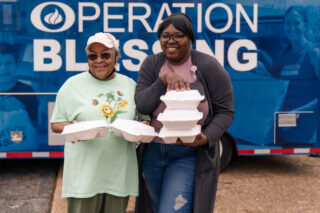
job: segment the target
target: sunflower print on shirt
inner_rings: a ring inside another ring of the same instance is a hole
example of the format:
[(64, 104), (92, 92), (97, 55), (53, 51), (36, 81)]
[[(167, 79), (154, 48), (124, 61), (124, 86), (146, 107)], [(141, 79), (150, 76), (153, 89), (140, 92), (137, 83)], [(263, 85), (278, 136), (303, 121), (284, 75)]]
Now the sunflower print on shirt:
[(95, 106), (99, 107), (100, 102), (101, 103), (100, 110), (104, 118), (110, 121), (110, 123), (111, 123), (116, 120), (119, 114), (127, 112), (125, 110), (129, 104), (129, 101), (123, 97), (123, 93), (121, 91), (117, 91), (117, 92), (112, 91), (110, 92), (102, 93), (98, 94), (96, 98), (92, 100), (92, 105)]

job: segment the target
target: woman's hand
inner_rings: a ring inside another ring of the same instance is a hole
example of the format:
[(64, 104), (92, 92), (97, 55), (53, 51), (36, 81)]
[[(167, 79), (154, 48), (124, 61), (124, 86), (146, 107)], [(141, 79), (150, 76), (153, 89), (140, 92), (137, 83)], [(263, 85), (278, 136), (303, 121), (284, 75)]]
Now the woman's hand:
[(51, 123), (51, 128), (53, 132), (57, 133), (61, 133), (63, 130), (65, 126), (72, 124), (77, 123), (75, 119), (73, 122), (63, 122)]
[[(61, 133), (63, 130), (65, 126), (77, 123), (77, 121), (75, 120), (71, 122), (63, 122), (51, 123), (51, 128), (53, 132), (57, 133)], [(71, 141), (71, 143), (74, 143), (74, 141)]]
[(187, 82), (180, 76), (174, 72), (166, 72), (165, 74), (161, 75), (160, 76), (161, 80), (167, 85), (167, 90), (174, 90), (179, 91), (190, 90), (190, 87), (188, 82)]
[(148, 125), (150, 125), (150, 122), (143, 120), (145, 121), (140, 121), (140, 123)]
[(201, 131), (201, 133), (197, 135), (193, 143), (184, 143), (179, 139), (178, 139), (176, 144), (178, 144), (188, 146), (200, 146), (204, 145), (208, 143), (208, 139)]

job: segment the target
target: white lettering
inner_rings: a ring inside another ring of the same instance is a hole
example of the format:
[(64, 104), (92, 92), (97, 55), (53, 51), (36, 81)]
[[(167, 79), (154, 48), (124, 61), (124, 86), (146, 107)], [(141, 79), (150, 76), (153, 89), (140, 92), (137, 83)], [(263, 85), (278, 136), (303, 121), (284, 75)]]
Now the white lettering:
[(200, 3), (198, 3), (197, 14), (197, 32), (200, 33), (202, 32), (202, 4)]
[(192, 8), (194, 7), (194, 3), (174, 3), (173, 2), (172, 7), (179, 7), (181, 8), (180, 12), (181, 10), (181, 13), (186, 13), (186, 8)]
[[(96, 20), (100, 15), (100, 8), (98, 4), (94, 3), (90, 3), (86, 2), (87, 3), (79, 2), (78, 6), (79, 6), (78, 12), (79, 16), (78, 21), (79, 28), (79, 32), (83, 32), (83, 21), (89, 21)], [(83, 8), (86, 7), (91, 7), (95, 9), (95, 11), (94, 15), (88, 16), (84, 16), (83, 13)]]
[(224, 40), (215, 40), (215, 53), (213, 53), (211, 49), (207, 43), (206, 40), (196, 40), (196, 48), (197, 50), (212, 56), (216, 58), (221, 65), (224, 66)]
[(152, 50), (154, 54), (156, 54), (160, 52), (162, 52), (161, 46), (159, 40), (158, 40), (155, 42), (154, 43), (152, 47)]
[[(152, 30), (150, 26), (146, 20), (149, 16), (150, 18), (151, 10), (151, 9), (149, 5), (144, 3), (129, 3), (129, 13), (128, 11), (129, 32), (133, 32), (133, 21), (135, 20), (139, 20), (143, 25), (147, 31), (148, 32), (152, 32)], [(134, 15), (133, 12), (134, 7), (142, 7), (146, 9), (146, 13), (143, 15)]]
[(88, 69), (88, 63), (76, 63), (76, 44), (75, 40), (67, 39), (66, 42), (66, 61), (65, 59), (66, 65), (66, 71), (87, 71)]
[[(224, 56), (227, 50), (227, 58), (230, 66), (237, 71), (249, 71), (253, 69), (257, 66), (257, 47), (253, 41), (246, 39), (235, 40), (226, 50), (224, 39), (219, 39), (213, 40), (214, 44), (209, 44), (205, 39), (197, 39), (195, 45), (197, 50), (212, 56), (216, 58), (223, 67), (226, 60)], [(49, 39), (44, 40), (35, 38), (33, 46), (34, 56), (33, 60), (34, 66), (34, 71), (54, 71), (62, 68), (61, 45), (57, 40)], [(131, 39), (125, 42), (122, 48), (122, 50), (127, 59), (119, 60), (119, 64), (122, 64), (127, 71), (138, 72), (143, 61), (147, 56), (147, 51), (150, 47), (155, 55), (156, 54), (162, 51), (159, 40), (156, 40), (152, 43), (151, 41), (147, 42), (140, 39)], [(87, 71), (88, 67), (87, 62), (77, 62), (77, 53), (82, 51), (77, 51), (76, 44), (76, 40), (72, 39), (66, 39), (65, 44), (65, 67), (65, 71)], [(117, 65), (117, 70), (120, 70)], [(85, 54), (84, 52), (79, 54)]]
[(157, 32), (158, 30), (158, 28), (160, 24), (163, 20), (162, 18), (164, 14), (164, 10), (165, 12), (166, 10), (167, 16), (171, 15), (171, 12), (169, 7), (167, 3), (164, 3), (162, 6), (158, 15), (158, 17), (155, 24), (153, 32)]
[[(231, 9), (225, 4), (221, 3), (214, 3), (208, 8), (205, 14), (205, 22), (209, 30), (210, 30), (215, 33), (223, 33), (227, 31), (230, 27), (232, 25), (232, 21), (233, 17)], [(220, 7), (224, 9), (227, 12), (228, 18), (226, 25), (223, 28), (219, 29), (214, 28), (211, 24), (210, 19), (211, 12), (216, 8), (217, 8)]]
[[(34, 39), (33, 44), (34, 60), (33, 58), (34, 67), (34, 71), (53, 71), (57, 70), (61, 67), (62, 63), (62, 59), (61, 58), (58, 54), (60, 52), (61, 48), (60, 43), (57, 41), (53, 39)], [(47, 59), (51, 60), (51, 63), (45, 63), (45, 59)], [(45, 47), (49, 48), (50, 50), (49, 51), (45, 51)]]
[[(240, 39), (235, 41), (230, 45), (228, 52), (228, 61), (231, 67), (236, 70), (239, 71), (247, 71), (251, 70), (257, 66), (257, 53), (255, 52), (248, 53), (244, 52), (240, 56), (238, 55), (239, 51), (239, 49), (244, 47), (248, 50), (257, 50), (255, 43), (250, 40), (244, 39)], [(239, 62), (239, 57), (242, 57), (243, 60), (247, 60), (249, 62), (243, 64)]]
[(109, 12), (109, 7), (124, 7), (124, 3), (104, 3), (104, 21), (103, 26), (104, 32), (125, 32), (125, 29), (123, 28), (110, 28), (109, 25), (109, 20), (112, 19), (118, 19), (123, 20), (123, 15), (110, 15)]
[(143, 61), (147, 56), (147, 54), (141, 51), (134, 49), (134, 46), (137, 46), (139, 49), (146, 50), (148, 49), (148, 45), (145, 41), (137, 39), (133, 39), (128, 41), (124, 44), (123, 50), (126, 55), (134, 59), (136, 59), (140, 62), (137, 64), (132, 63), (132, 60), (128, 59), (122, 61), (125, 68), (130, 71), (138, 71)]
[(240, 27), (241, 19), (240, 14), (242, 14), (245, 20), (248, 24), (253, 33), (257, 33), (258, 29), (258, 5), (256, 4), (254, 4), (253, 11), (253, 22), (252, 22), (244, 9), (241, 4), (237, 3), (236, 6), (236, 32), (239, 33), (240, 33)]

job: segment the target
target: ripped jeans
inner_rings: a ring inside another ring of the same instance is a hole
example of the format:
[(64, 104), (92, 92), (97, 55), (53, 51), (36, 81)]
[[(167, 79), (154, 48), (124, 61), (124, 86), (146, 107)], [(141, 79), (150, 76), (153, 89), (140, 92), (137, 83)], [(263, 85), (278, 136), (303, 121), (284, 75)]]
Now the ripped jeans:
[(194, 181), (196, 156), (197, 147), (188, 147), (181, 145), (171, 145), (155, 143), (151, 142), (148, 146), (144, 156), (142, 172), (150, 198), (153, 213), (192, 213), (193, 207)]

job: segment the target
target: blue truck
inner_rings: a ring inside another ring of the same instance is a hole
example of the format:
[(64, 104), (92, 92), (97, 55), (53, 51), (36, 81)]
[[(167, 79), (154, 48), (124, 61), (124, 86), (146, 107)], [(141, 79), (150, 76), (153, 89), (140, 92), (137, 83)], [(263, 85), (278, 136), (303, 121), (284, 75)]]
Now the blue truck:
[(232, 0), (216, 2), (208, 0), (162, 1), (87, 1), (1, 0), (0, 5), (0, 159), (15, 158), (63, 158), (64, 138), (52, 132), (49, 123), (57, 92), (66, 79), (75, 74), (88, 70), (85, 49), (87, 38), (95, 32), (110, 32), (119, 39), (121, 56), (117, 71), (136, 80), (140, 66), (146, 56), (161, 51), (157, 36), (157, 30), (162, 20), (171, 13), (184, 12), (192, 18), (195, 35), (195, 41), (193, 48), (213, 56), (224, 66), (231, 78), (234, 90), (235, 116), (234, 122), (220, 140), (221, 167), (225, 169), (234, 155), (274, 155), (297, 154), (320, 154), (320, 120), (319, 109), (320, 83), (319, 68), (320, 24), (319, 20), (320, 4), (317, 0), (304, 1), (302, 5), (295, 5), (291, 2), (272, 0), (264, 1)]

